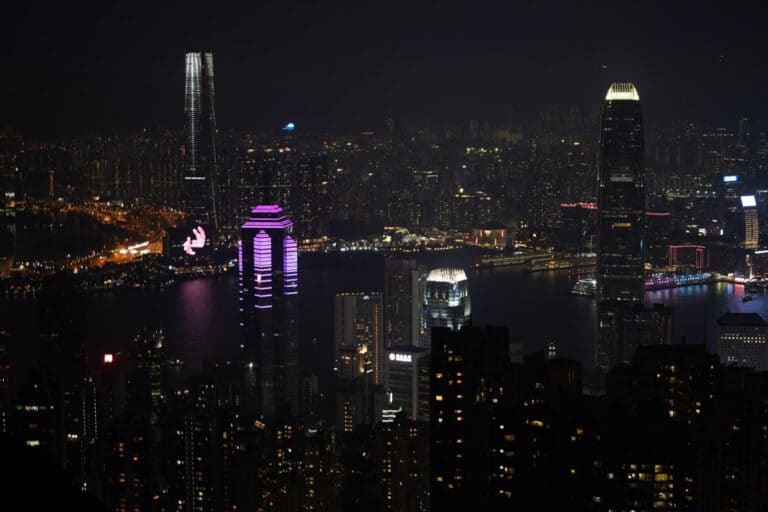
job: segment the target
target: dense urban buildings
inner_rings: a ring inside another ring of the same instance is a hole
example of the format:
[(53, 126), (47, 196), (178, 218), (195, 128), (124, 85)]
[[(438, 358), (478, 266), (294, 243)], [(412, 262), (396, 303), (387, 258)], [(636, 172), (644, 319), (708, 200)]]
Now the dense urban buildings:
[(632, 83), (615, 83), (608, 89), (603, 109), (599, 154), (598, 193), (598, 237), (597, 282), (598, 322), (595, 351), (596, 366), (606, 371), (618, 364), (631, 361), (634, 352), (621, 337), (619, 326), (627, 309), (643, 304), (644, 296), (644, 240), (646, 195), (644, 181), (644, 132), (640, 96)]
[[(768, 323), (768, 130), (764, 103), (748, 85), (764, 83), (750, 50), (765, 46), (749, 16), (718, 42), (720, 30), (703, 35), (728, 50), (713, 67), (705, 45), (665, 6), (677, 42), (690, 40), (691, 59), (673, 59), (668, 36), (636, 47), (654, 58), (654, 83), (646, 82), (622, 34), (647, 33), (648, 18), (616, 5), (598, 31), (583, 19), (590, 7), (547, 11), (547, 22), (494, 30), (527, 14), (495, 16), (459, 5), (427, 9), (390, 7), (359, 22), (352, 11), (300, 5), (275, 23), (279, 8), (256, 11), (218, 27), (216, 93), (212, 52), (187, 52), (183, 69), (177, 41), (200, 39), (205, 23), (194, 6), (174, 14), (184, 33), (138, 9), (119, 23), (140, 23), (143, 37), (112, 37), (109, 5), (94, 19), (88, 8), (74, 11), (89, 23), (83, 31), (64, 7), (54, 25), (32, 7), (11, 4), (8, 24), (10, 93), (0, 98), (0, 247), (0, 508), (132, 511), (394, 512), (535, 510), (638, 511), (644, 510), (768, 511)], [(563, 75), (552, 52), (578, 52), (591, 33), (614, 42)], [(667, 87), (663, 61), (684, 81), (695, 77), (696, 86)], [(557, 45), (529, 45), (542, 26), (551, 27)], [(398, 43), (426, 57), (418, 66), (395, 50)], [(103, 46), (131, 40), (131, 52), (91, 47), (95, 36)], [(365, 34), (338, 52), (338, 42), (363, 25)], [(563, 40), (562, 21), (588, 36)], [(221, 9), (211, 4), (201, 12), (220, 23)], [(726, 33), (729, 9), (720, 9), (717, 27)], [(541, 71), (524, 73), (528, 53)], [(86, 42), (67, 52), (68, 37)], [(507, 48), (499, 34), (521, 40)], [(18, 123), (6, 112), (28, 111)], [(97, 55), (116, 65), (91, 65)], [(639, 84), (613, 81), (622, 73)], [(514, 57), (509, 66), (487, 65)]]

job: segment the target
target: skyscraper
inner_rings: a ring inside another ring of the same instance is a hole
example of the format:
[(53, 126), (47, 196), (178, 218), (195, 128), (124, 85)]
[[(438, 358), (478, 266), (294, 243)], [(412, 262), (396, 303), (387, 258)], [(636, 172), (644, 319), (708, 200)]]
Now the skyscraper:
[(218, 218), (216, 208), (216, 190), (218, 175), (216, 148), (216, 121), (214, 103), (214, 77), (212, 53), (188, 52), (186, 56), (185, 101), (184, 105), (185, 131), (183, 188), (184, 206), (188, 222), (218, 228)]
[(644, 286), (644, 267), (643, 252), (645, 199), (644, 180), (644, 146), (642, 112), (638, 90), (630, 83), (613, 83), (607, 92), (603, 109), (599, 154), (598, 192), (597, 331), (595, 354), (596, 366), (606, 370), (620, 363), (631, 362), (633, 355), (622, 339), (620, 325), (623, 320), (624, 312), (643, 302)]
[(262, 205), (252, 209), (252, 217), (241, 227), (241, 241), (238, 248), (239, 280), (239, 300), (241, 316), (242, 344), (245, 365), (244, 398), (244, 411), (268, 417), (279, 415), (298, 415), (299, 409), (297, 307), (298, 281), (297, 244), (292, 236), (294, 223), (283, 214), (282, 208), (276, 205)]
[(430, 271), (426, 280), (424, 300), (424, 315), (425, 333), (422, 346), (431, 347), (431, 332), (433, 327), (447, 327), (454, 330), (459, 330), (463, 326), (468, 325), (471, 320), (471, 305), (467, 277), (464, 270), (451, 268), (438, 268)]
[(370, 371), (373, 375), (374, 383), (378, 385), (383, 383), (383, 365), (382, 294), (378, 293), (338, 293), (335, 298), (335, 357), (338, 361), (341, 349), (352, 349), (363, 356), (364, 369), (361, 373)]
[(417, 264), (415, 259), (389, 258), (385, 262), (384, 318), (385, 324), (384, 342), (387, 348), (402, 345), (419, 345), (421, 337), (421, 317), (423, 309), (424, 292), (423, 288), (422, 271)]
[(497, 411), (504, 391), (503, 378), (509, 367), (508, 349), (509, 337), (507, 328), (470, 326), (460, 331), (444, 328), (434, 328), (430, 380), (430, 427), (431, 511), (502, 510), (490, 507), (490, 474), (491, 436), (505, 427), (497, 421)]

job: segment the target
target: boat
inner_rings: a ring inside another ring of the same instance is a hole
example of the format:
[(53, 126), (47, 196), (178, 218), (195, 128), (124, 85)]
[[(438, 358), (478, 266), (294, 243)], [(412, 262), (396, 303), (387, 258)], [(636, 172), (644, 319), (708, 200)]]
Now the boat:
[(748, 302), (753, 300), (753, 297), (748, 295), (742, 298), (742, 302)]
[(586, 279), (581, 279), (571, 288), (571, 293), (575, 295), (592, 297), (596, 295), (596, 279), (592, 278), (584, 278)]

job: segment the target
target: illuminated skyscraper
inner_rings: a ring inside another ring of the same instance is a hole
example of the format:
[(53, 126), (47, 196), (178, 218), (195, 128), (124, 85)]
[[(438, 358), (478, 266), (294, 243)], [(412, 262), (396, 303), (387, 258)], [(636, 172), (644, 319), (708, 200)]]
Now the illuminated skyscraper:
[(431, 332), (433, 327), (447, 327), (454, 330), (459, 330), (463, 326), (468, 325), (471, 320), (471, 305), (467, 277), (463, 269), (439, 268), (429, 272), (426, 280), (424, 300), (425, 304), (424, 313), (425, 334), (422, 346), (431, 347)]
[(645, 217), (644, 162), (644, 146), (642, 112), (637, 89), (630, 83), (613, 83), (607, 92), (603, 109), (599, 155), (598, 196), (598, 240), (597, 277), (598, 323), (595, 355), (597, 367), (607, 370), (619, 363), (631, 362), (633, 355), (622, 339), (620, 324), (623, 320), (624, 312), (643, 302), (644, 286), (644, 271), (643, 246)]
[(241, 227), (241, 241), (238, 248), (239, 280), (239, 299), (245, 368), (244, 411), (268, 417), (299, 414), (297, 307), (298, 281), (297, 244), (292, 236), (294, 223), (283, 214), (282, 208), (276, 205), (261, 205), (252, 210), (251, 218)]
[(185, 134), (183, 188), (184, 206), (189, 223), (218, 227), (218, 218), (216, 208), (216, 190), (218, 175), (218, 169), (216, 151), (216, 120), (214, 104), (214, 77), (212, 53), (190, 52), (186, 54), (185, 104), (184, 102)]

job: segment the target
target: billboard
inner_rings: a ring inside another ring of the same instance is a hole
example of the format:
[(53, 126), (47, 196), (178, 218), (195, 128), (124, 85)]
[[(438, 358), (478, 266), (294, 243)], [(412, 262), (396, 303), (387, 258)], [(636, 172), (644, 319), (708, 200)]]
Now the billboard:
[(190, 259), (207, 258), (212, 257), (213, 253), (211, 244), (213, 237), (212, 229), (207, 225), (191, 225), (193, 226), (178, 228), (172, 228), (168, 230), (164, 245), (164, 255), (168, 257), (177, 258)]

